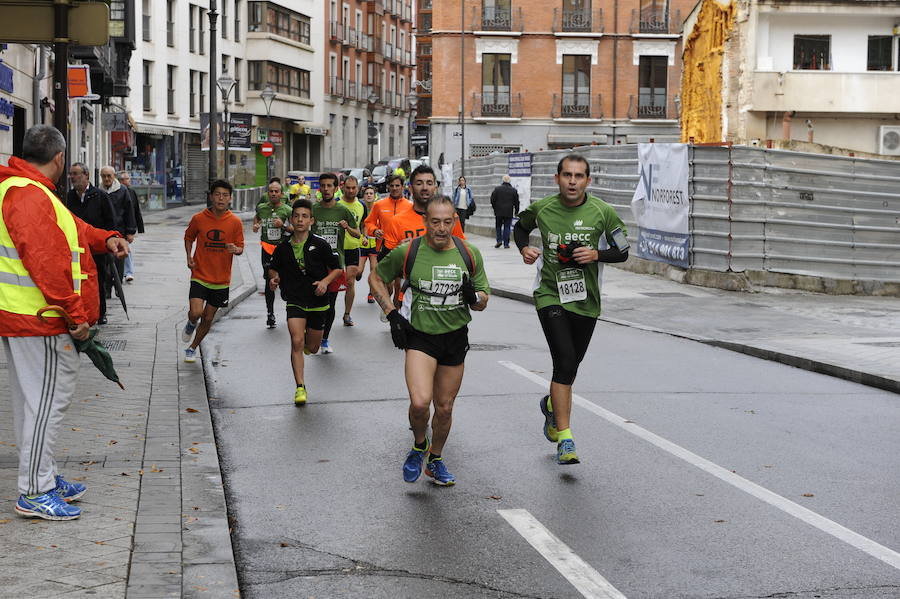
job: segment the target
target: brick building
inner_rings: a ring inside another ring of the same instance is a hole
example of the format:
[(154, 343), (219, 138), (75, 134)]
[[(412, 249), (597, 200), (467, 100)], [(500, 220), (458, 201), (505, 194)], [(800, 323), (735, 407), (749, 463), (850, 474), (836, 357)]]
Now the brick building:
[[(326, 46), (324, 54), (325, 93), (324, 98), (324, 119), (328, 129), (323, 154), (324, 169), (361, 166), (392, 156), (405, 156), (409, 154), (410, 108), (408, 99), (413, 71), (412, 33), (413, 13), (413, 0), (328, 0), (325, 8)], [(368, 135), (370, 128), (375, 135)]]
[[(439, 162), (442, 151), (446, 163), (460, 156), (460, 105), (465, 119), (465, 144), (467, 156), (480, 156), (496, 151), (513, 151), (571, 147), (575, 145), (635, 143), (653, 138), (659, 141), (679, 141), (678, 113), (681, 71), (681, 24), (695, 0), (538, 0), (442, 0), (434, 5), (431, 21), (433, 91), (431, 125), (432, 158)], [(463, 25), (464, 65), (460, 62), (461, 20)]]

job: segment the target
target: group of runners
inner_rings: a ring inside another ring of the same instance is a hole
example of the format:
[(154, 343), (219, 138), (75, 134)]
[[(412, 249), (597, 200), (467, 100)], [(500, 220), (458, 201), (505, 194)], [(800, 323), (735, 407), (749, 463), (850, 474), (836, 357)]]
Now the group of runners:
[[(424, 471), (438, 485), (454, 485), (455, 479), (441, 456), (451, 428), (453, 405), (463, 378), (471, 311), (485, 310), (491, 292), (480, 251), (466, 241), (452, 199), (439, 193), (435, 171), (423, 164), (410, 173), (408, 184), (399, 173), (388, 178), (388, 196), (378, 200), (373, 187), (366, 187), (359, 199), (359, 181), (349, 176), (339, 185), (335, 174), (322, 173), (315, 199), (311, 190), (288, 205), (280, 180), (273, 180), (255, 214), (253, 230), (260, 233), (267, 311), (266, 327), (275, 328), (274, 293), (277, 288), (286, 304), (286, 322), (291, 341), (290, 360), (295, 381), (294, 404), (302, 407), (310, 399), (304, 372), (304, 356), (333, 353), (329, 339), (340, 291), (345, 292), (343, 326), (355, 326), (351, 315), (356, 287), (369, 264), (369, 303), (377, 303), (395, 346), (405, 352), (404, 370), (410, 401), (408, 418), (414, 441), (403, 463), (403, 480), (414, 483)], [(540, 400), (544, 436), (557, 445), (558, 464), (579, 463), (570, 426), (573, 381), (587, 350), (600, 310), (600, 284), (603, 263), (624, 261), (628, 255), (625, 226), (612, 207), (586, 192), (591, 180), (589, 162), (581, 155), (571, 154), (559, 161), (555, 178), (560, 192), (535, 202), (519, 214), (513, 237), (526, 264), (535, 264), (539, 273), (533, 297), (554, 365), (549, 393)], [(210, 185), (211, 207), (193, 217), (184, 236), (191, 277), (190, 306), (182, 337), (187, 344), (184, 361), (191, 362), (218, 309), (227, 305), (232, 256), (244, 252), (242, 222), (227, 209), (233, 188), (224, 180)], [(534, 228), (540, 231), (541, 248), (529, 246), (529, 238)]]

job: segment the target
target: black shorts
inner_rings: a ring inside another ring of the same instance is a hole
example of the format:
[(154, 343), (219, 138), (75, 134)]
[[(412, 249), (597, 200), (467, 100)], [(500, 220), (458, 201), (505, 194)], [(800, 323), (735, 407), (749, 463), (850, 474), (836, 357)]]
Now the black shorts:
[(286, 309), (286, 319), (298, 318), (306, 320), (306, 329), (319, 331), (324, 330), (325, 322), (326, 310), (316, 311), (309, 311), (293, 305), (288, 305)]
[(190, 285), (189, 298), (198, 298), (203, 300), (209, 305), (218, 308), (223, 308), (227, 306), (229, 301), (229, 288), (217, 289), (211, 289), (197, 282), (192, 280)]
[(450, 366), (456, 366), (463, 363), (469, 348), (467, 325), (461, 328), (447, 333), (433, 335), (417, 331), (412, 331), (407, 334), (407, 349), (420, 351), (436, 359), (439, 365)]
[(367, 257), (371, 255), (377, 255), (377, 249), (374, 247), (368, 247), (366, 248), (360, 248), (360, 253), (361, 257)]
[(359, 247), (355, 249), (344, 249), (344, 259), (345, 267), (354, 266), (358, 266), (360, 259), (360, 252)]
[(390, 253), (391, 249), (386, 247), (387, 246), (383, 245), (382, 246), (379, 251), (378, 249), (377, 256), (377, 262), (379, 262), (386, 256)]

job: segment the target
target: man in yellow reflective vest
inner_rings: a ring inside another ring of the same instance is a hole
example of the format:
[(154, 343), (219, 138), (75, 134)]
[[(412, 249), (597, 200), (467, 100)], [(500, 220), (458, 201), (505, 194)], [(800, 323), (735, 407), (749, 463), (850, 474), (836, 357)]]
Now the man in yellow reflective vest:
[[(0, 166), (0, 337), (7, 357), (10, 393), (19, 461), (18, 478), (19, 498), (14, 508), (19, 515), (55, 520), (70, 520), (80, 516), (81, 509), (69, 503), (82, 497), (86, 490), (83, 484), (66, 481), (57, 471), (53, 450), (65, 411), (74, 393), (79, 360), (72, 339), (87, 339), (90, 326), (99, 316), (97, 269), (90, 254), (111, 253), (118, 257), (127, 255), (128, 245), (118, 232), (94, 228), (75, 216), (53, 195), (54, 184), (65, 170), (65, 140), (58, 130), (48, 125), (37, 125), (26, 131), (21, 158), (11, 157), (8, 166)], [(59, 313), (47, 312), (47, 323), (38, 318), (37, 311), (48, 304), (61, 306), (74, 320), (75, 326), (70, 329)]]

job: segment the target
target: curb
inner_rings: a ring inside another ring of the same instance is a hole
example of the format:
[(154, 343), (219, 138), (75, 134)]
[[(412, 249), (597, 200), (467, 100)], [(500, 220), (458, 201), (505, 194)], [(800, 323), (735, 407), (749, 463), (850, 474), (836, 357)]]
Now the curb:
[[(601, 315), (598, 320), (612, 324), (685, 339), (770, 361), (776, 362), (808, 371), (826, 375), (863, 385), (900, 394), (900, 381), (858, 370), (755, 345), (714, 339), (679, 331), (660, 328), (629, 321), (607, 317)], [(531, 295), (522, 292), (492, 286), (491, 290), (493, 295), (531, 304), (535, 303)]]
[[(180, 420), (182, 443), (182, 535), (183, 553), (182, 598), (240, 597), (240, 592), (223, 480), (209, 400), (207, 383), (209, 368), (207, 356), (201, 344), (201, 369), (179, 369)], [(237, 305), (256, 291), (257, 287), (246, 253), (237, 257), (242, 280), (228, 306), (219, 310), (218, 315), (225, 316)]]

